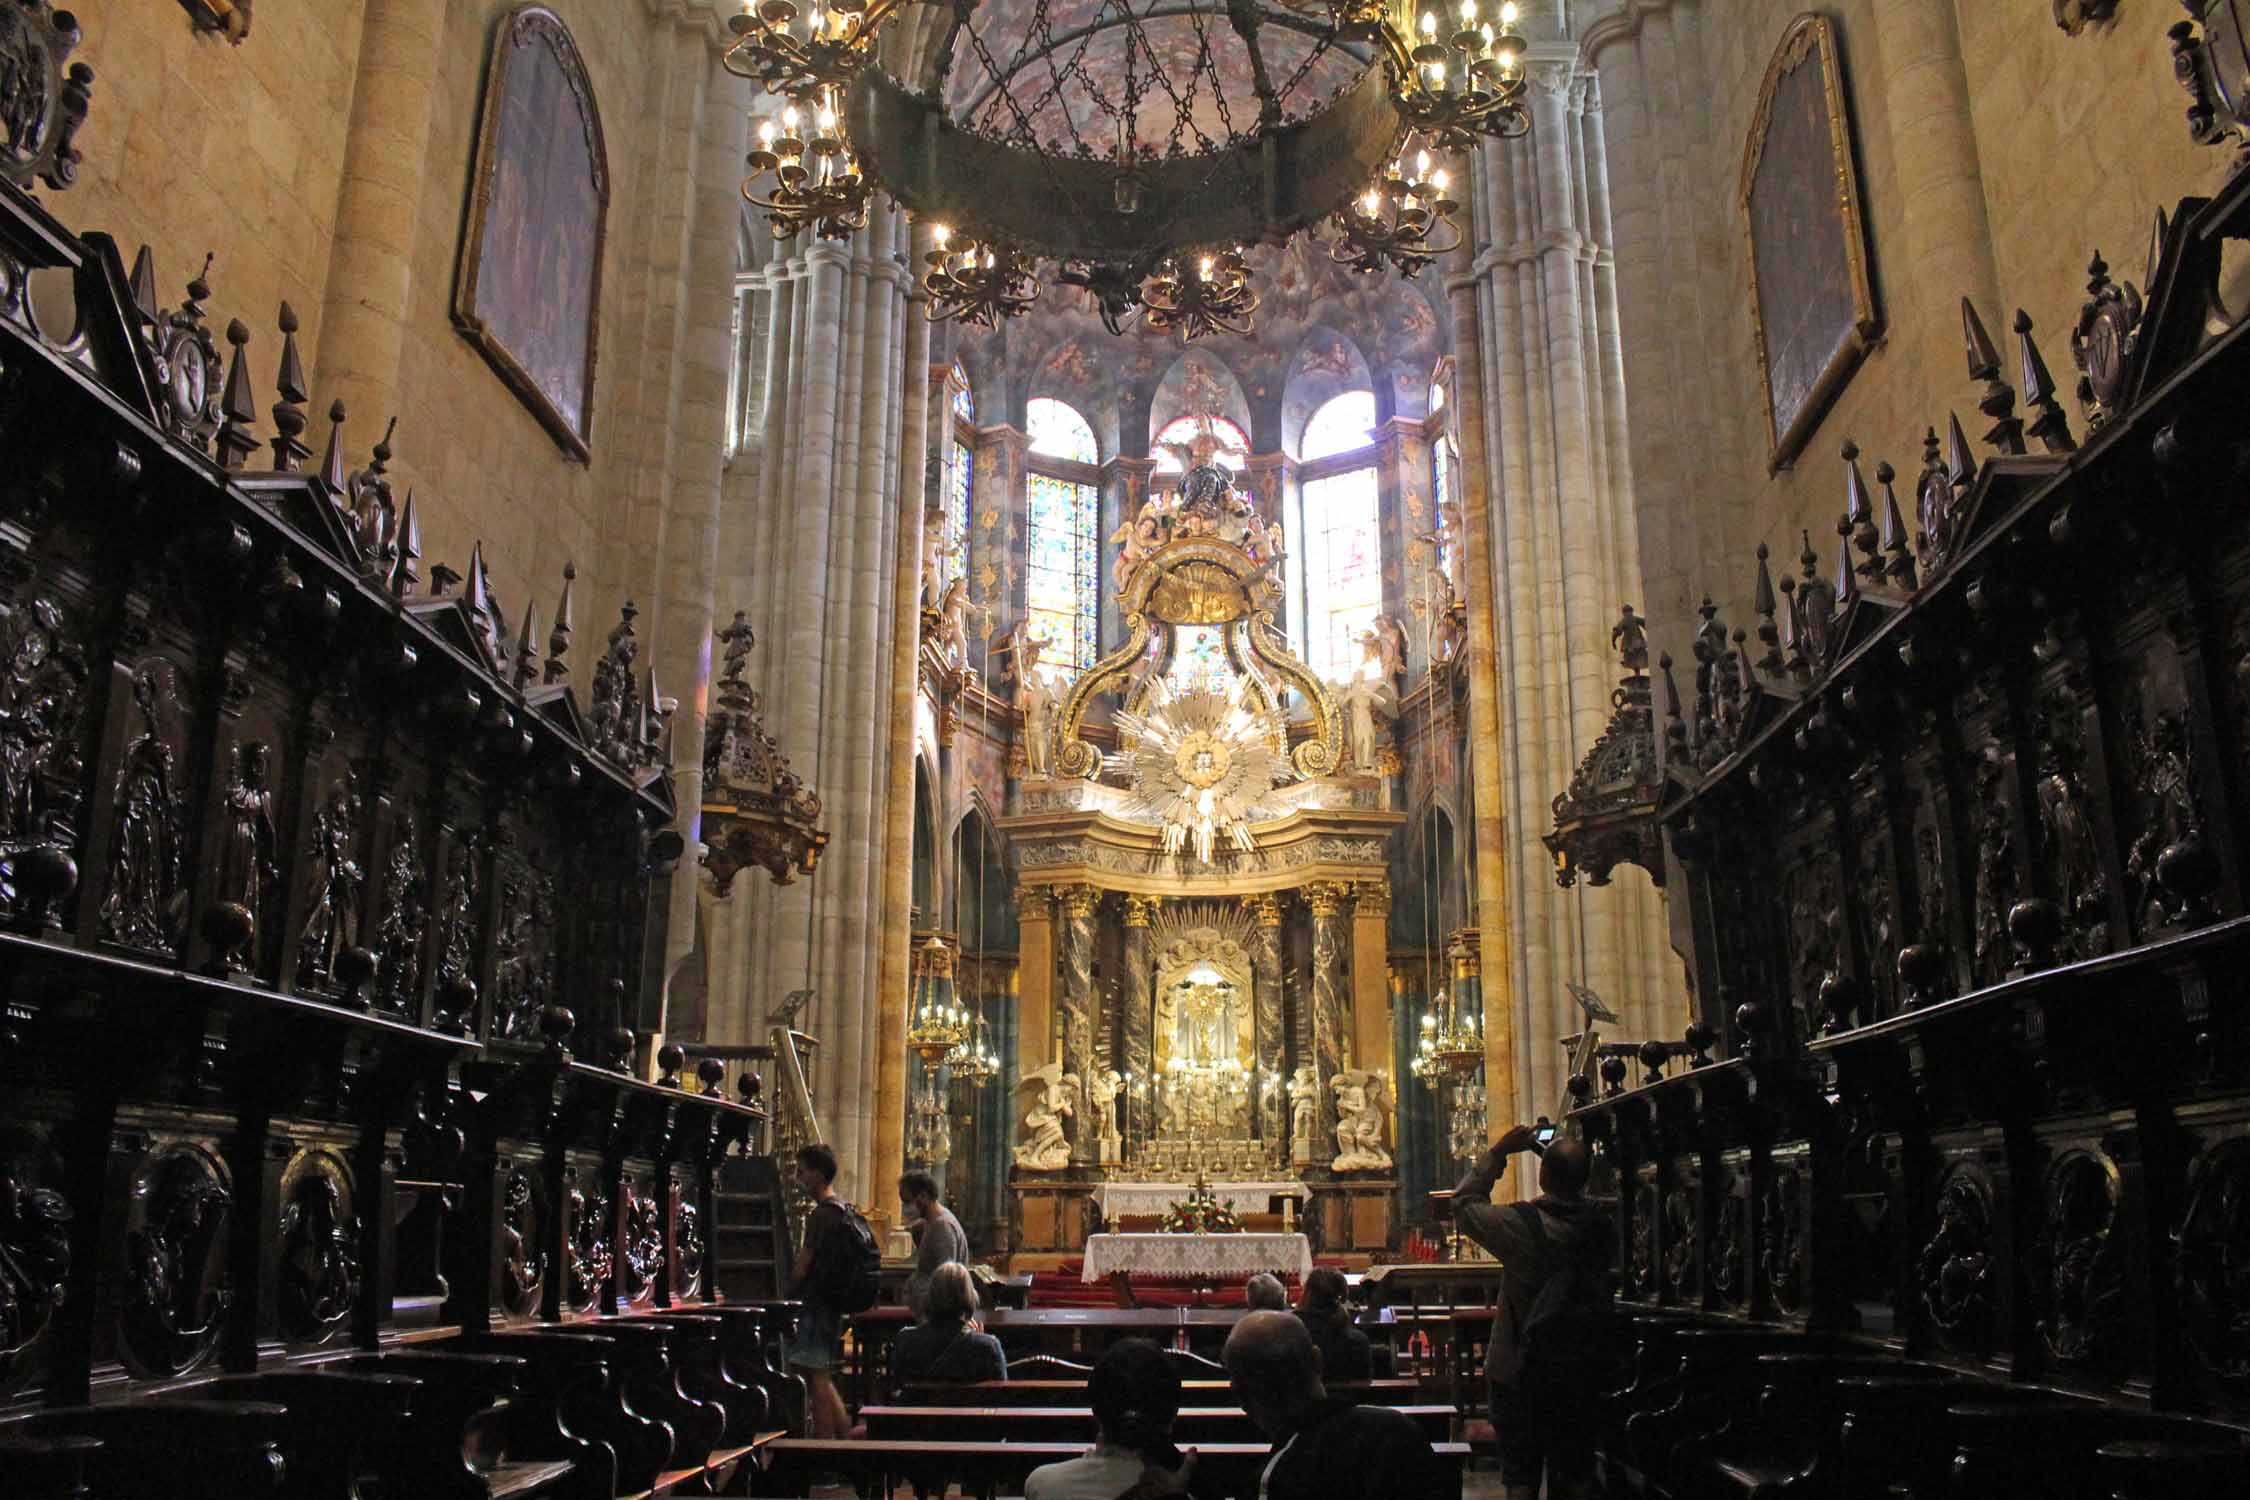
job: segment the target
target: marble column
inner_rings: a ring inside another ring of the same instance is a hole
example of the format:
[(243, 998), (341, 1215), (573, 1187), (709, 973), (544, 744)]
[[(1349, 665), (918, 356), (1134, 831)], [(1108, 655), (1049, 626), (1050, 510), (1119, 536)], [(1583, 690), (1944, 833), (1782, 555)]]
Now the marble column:
[(1153, 997), (1154, 977), (1151, 923), (1158, 900), (1130, 894), (1124, 898), (1125, 943), (1124, 948), (1125, 979), (1121, 998), (1125, 1048), (1123, 1070), (1131, 1081), (1125, 1093), (1127, 1115), (1125, 1131), (1128, 1148), (1153, 1137), (1153, 1093), (1148, 1090), (1153, 1080)]
[[(879, 1190), (895, 1181), (902, 1161), (904, 1122), (904, 1042), (907, 1020), (912, 907), (915, 734), (920, 572), (929, 464), (919, 461), (929, 450), (930, 399), (929, 322), (921, 313), (927, 298), (917, 282), (907, 288), (898, 511), (899, 538), (893, 566), (891, 676), (888, 710), (888, 772), (885, 799), (883, 933), (875, 1000), (877, 1020), (873, 1185)], [(929, 229), (917, 225), (913, 242), (916, 264), (929, 242)]]
[(1322, 1096), (1321, 1123), (1316, 1149), (1323, 1158), (1334, 1155), (1335, 1106), (1330, 1083), (1345, 1065), (1353, 1037), (1348, 1015), (1350, 940), (1344, 908), (1351, 888), (1339, 882), (1315, 882), (1306, 889), (1312, 916), (1312, 1056)]
[(1101, 892), (1089, 885), (1072, 885), (1063, 889), (1063, 970), (1061, 1004), (1064, 1073), (1078, 1077), (1077, 1111), (1072, 1126), (1073, 1162), (1093, 1162), (1096, 1158), (1096, 1134), (1087, 1115), (1086, 1084), (1097, 1062), (1093, 1037), (1100, 1007), (1094, 981), (1095, 951), (1095, 915)]
[(1356, 1068), (1390, 1070), (1392, 1062), (1389, 1040), (1387, 939), (1391, 892), (1386, 880), (1359, 881), (1354, 888), (1351, 965), (1352, 1039), (1350, 1064)]
[(422, 169), (428, 154), (433, 95), (441, 69), (447, 0), (369, 0), (361, 22), (358, 57), (323, 307), (317, 326), (314, 388), (326, 399), (344, 399), (359, 432), (378, 434), (395, 410), (417, 232)]
[(1016, 975), (1018, 1044), (1016, 1078), (1024, 1078), (1059, 1056), (1054, 1037), (1054, 984), (1056, 965), (1053, 892), (1049, 888), (1018, 886), (1015, 897), (1019, 927), (1019, 959)]
[(1253, 964), (1254, 1044), (1263, 1095), (1258, 1120), (1260, 1138), (1280, 1144), (1285, 1159), (1288, 1151), (1287, 1042), (1282, 990), (1282, 953), (1283, 905), (1280, 896), (1269, 893), (1252, 899), (1256, 928)]

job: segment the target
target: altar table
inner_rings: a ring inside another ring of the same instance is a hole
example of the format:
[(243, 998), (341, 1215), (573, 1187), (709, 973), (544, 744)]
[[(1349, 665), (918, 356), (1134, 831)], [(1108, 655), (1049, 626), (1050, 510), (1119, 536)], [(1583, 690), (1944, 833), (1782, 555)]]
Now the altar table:
[(1260, 1272), (1304, 1277), (1315, 1265), (1306, 1235), (1295, 1233), (1138, 1233), (1091, 1235), (1085, 1243), (1082, 1282), (1095, 1284), (1119, 1273), (1218, 1284), (1240, 1281)]
[[(1193, 1191), (1193, 1184), (1124, 1182), (1113, 1182), (1102, 1185), (1097, 1198), (1104, 1221), (1115, 1224), (1122, 1215), (1163, 1214)], [(1240, 1213), (1264, 1213), (1273, 1197), (1288, 1196), (1302, 1201), (1310, 1195), (1306, 1185), (1297, 1181), (1239, 1181), (1208, 1184), (1212, 1198)]]

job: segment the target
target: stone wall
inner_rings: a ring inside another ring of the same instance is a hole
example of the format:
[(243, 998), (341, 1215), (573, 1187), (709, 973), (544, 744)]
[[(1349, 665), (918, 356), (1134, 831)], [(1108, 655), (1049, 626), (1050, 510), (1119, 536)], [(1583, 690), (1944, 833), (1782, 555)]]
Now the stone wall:
[(1738, 183), (1749, 122), (1767, 65), (1800, 0), (1597, 0), (1572, 9), (1580, 64), (1597, 73), (1608, 143), (1638, 523), (1653, 641), (1685, 662), (1696, 602), (1709, 591), (1730, 624), (1747, 624), (1755, 544), (1763, 540), (1792, 567), (1807, 529), (1830, 577), (1843, 487), (1838, 452), (1846, 437), (1911, 474), (1924, 428), (1960, 411), (1973, 438), (1975, 387), (1965, 380), (1958, 300), (1968, 294), (2003, 345), (2016, 308), (2027, 310), (2068, 401), (2068, 329), (2081, 304), (2089, 254), (2100, 247), (2121, 279), (2139, 280), (2154, 211), (2218, 184), (2227, 154), (2191, 144), (2164, 34), (2177, 7), (2127, 4), (2116, 22), (2071, 38), (2055, 25), (2049, 0), (1842, 0), (1821, 7), (1839, 26), (1884, 334), (1788, 470), (1769, 476)]

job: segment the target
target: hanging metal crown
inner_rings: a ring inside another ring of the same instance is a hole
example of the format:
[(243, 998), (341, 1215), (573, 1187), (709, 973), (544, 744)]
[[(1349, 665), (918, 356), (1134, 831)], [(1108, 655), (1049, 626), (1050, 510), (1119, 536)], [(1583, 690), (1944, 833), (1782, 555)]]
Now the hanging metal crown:
[[(1460, 242), (1444, 171), (1431, 171), (1428, 154), (1526, 133), (1524, 45), (1510, 0), (1480, 18), (1477, 0), (1414, 11), (1408, 0), (821, 0), (761, 0), (734, 18), (725, 66), (787, 100), (777, 119), (764, 122), (743, 191), (780, 237), (846, 238), (864, 226), (876, 190), (948, 232), (924, 277), (929, 315), (991, 326), (1034, 305), (1036, 261), (1055, 262), (1054, 280), (1090, 290), (1113, 332), (1145, 311), (1154, 326), (1186, 337), (1249, 332), (1258, 301), (1243, 247), (1279, 243), (1326, 222), (1332, 257), (1361, 271), (1414, 275)], [(893, 27), (913, 3), (940, 7), (948, 16), (924, 28)]]

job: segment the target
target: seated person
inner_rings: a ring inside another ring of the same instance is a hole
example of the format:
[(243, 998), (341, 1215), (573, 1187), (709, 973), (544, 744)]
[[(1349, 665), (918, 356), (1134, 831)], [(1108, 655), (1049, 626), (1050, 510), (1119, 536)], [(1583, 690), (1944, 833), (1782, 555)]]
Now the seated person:
[(1345, 1301), (1346, 1283), (1340, 1271), (1322, 1266), (1310, 1272), (1304, 1282), (1296, 1314), (1304, 1323), (1320, 1355), (1324, 1379), (1335, 1382), (1361, 1382), (1373, 1378), (1373, 1359), (1370, 1338), (1352, 1324), (1352, 1315)]
[(1444, 1469), (1412, 1420), (1395, 1409), (1355, 1404), (1348, 1396), (1329, 1397), (1323, 1384), (1320, 1356), (1304, 1321), (1293, 1314), (1259, 1311), (1246, 1313), (1230, 1334), (1223, 1350), (1232, 1388), (1245, 1411), (1274, 1444), (1259, 1491), (1261, 1500), (1390, 1500), (1447, 1493)]
[(1251, 1310), (1287, 1310), (1288, 1305), (1286, 1289), (1281, 1281), (1271, 1273), (1260, 1272), (1249, 1278), (1245, 1287), (1245, 1306)]
[(933, 1271), (924, 1303), (924, 1322), (899, 1333), (893, 1350), (893, 1369), (899, 1382), (935, 1381), (970, 1382), (1007, 1379), (1006, 1358), (998, 1339), (978, 1328), (973, 1319), (980, 1305), (968, 1267), (958, 1262), (947, 1262)]
[(1126, 1338), (1111, 1346), (1093, 1370), (1088, 1383), (1089, 1404), (1098, 1424), (1099, 1440), (1085, 1456), (1035, 1468), (1026, 1479), (1025, 1500), (1138, 1500), (1186, 1493), (1194, 1455), (1183, 1455), (1171, 1445), (1170, 1433), (1180, 1407), (1181, 1381), (1155, 1343), (1145, 1338)]

